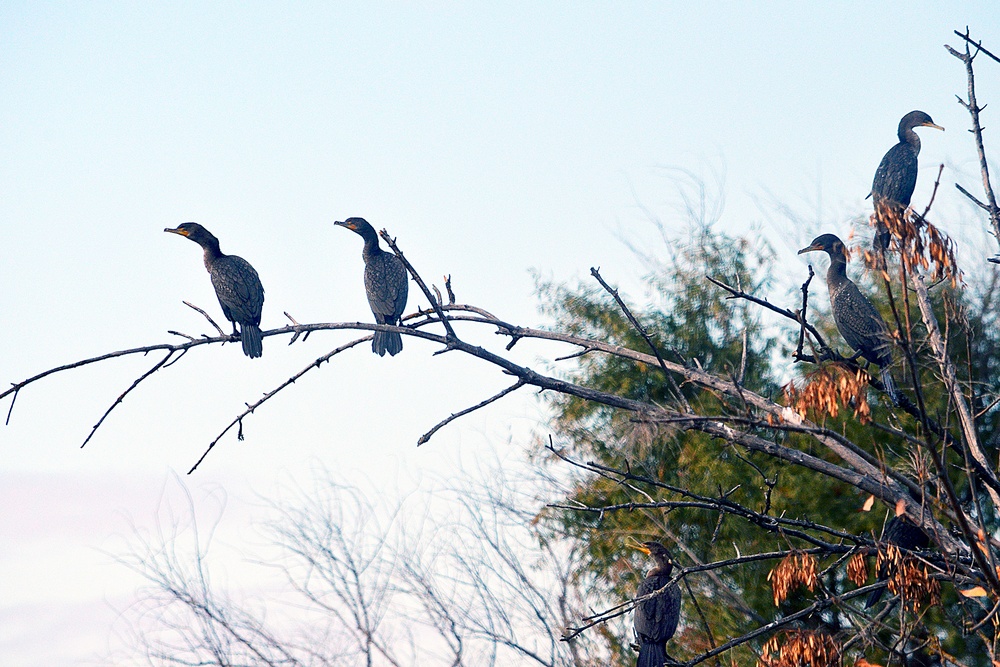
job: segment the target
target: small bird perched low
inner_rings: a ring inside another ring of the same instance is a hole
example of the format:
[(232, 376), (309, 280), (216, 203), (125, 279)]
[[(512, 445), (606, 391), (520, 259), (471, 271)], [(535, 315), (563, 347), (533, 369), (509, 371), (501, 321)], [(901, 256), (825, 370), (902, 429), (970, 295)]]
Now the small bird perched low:
[(918, 157), (921, 145), (919, 136), (912, 130), (917, 127), (930, 127), (944, 131), (943, 127), (936, 125), (927, 113), (915, 110), (907, 114), (900, 120), (897, 133), (899, 140), (883, 157), (875, 174), (869, 196), (873, 197), (876, 219), (876, 230), (873, 247), (878, 252), (888, 249), (890, 234), (882, 218), (888, 215), (901, 216), (910, 203), (917, 179), (918, 165)]
[[(904, 516), (895, 516), (888, 521), (884, 529), (883, 535), (880, 541), (907, 550), (925, 549), (929, 544), (929, 539), (922, 529), (912, 523)], [(887, 559), (877, 571), (877, 581), (885, 583), (893, 574), (893, 566)], [(884, 586), (870, 592), (864, 608), (869, 608), (875, 605), (881, 598), (886, 590)]]
[[(250, 358), (262, 357), (262, 336), (260, 328), (264, 291), (257, 272), (245, 259), (232, 255), (226, 255), (221, 252), (218, 239), (202, 226), (192, 222), (186, 222), (175, 228), (165, 228), (165, 232), (181, 235), (199, 244), (204, 250), (204, 262), (224, 314), (233, 325), (233, 334), (240, 337), (244, 354)], [(241, 327), (237, 333), (237, 323)]]
[(894, 404), (899, 405), (900, 395), (889, 370), (892, 360), (890, 335), (885, 321), (872, 304), (861, 292), (855, 283), (846, 276), (846, 268), (848, 257), (847, 249), (839, 238), (832, 234), (823, 234), (813, 240), (809, 246), (798, 251), (798, 254), (814, 251), (825, 251), (831, 260), (827, 275), (827, 282), (833, 316), (837, 327), (844, 340), (867, 360), (879, 366), (881, 379), (886, 391)]
[[(680, 615), (681, 601), (681, 591), (678, 584), (674, 583), (661, 594), (638, 603), (635, 608), (634, 619), (634, 630), (640, 646), (636, 667), (662, 667), (667, 659), (665, 644), (675, 634)], [(659, 542), (649, 541), (631, 547), (652, 557), (655, 565), (638, 587), (636, 597), (642, 597), (664, 588), (670, 581), (674, 563), (669, 550)]]
[[(342, 226), (359, 234), (365, 240), (362, 255), (365, 264), (364, 281), (368, 301), (377, 323), (387, 325), (398, 325), (405, 309), (408, 292), (408, 279), (406, 269), (401, 259), (392, 253), (382, 250), (379, 246), (378, 237), (374, 229), (364, 218), (352, 217), (344, 221), (335, 221), (335, 225)], [(393, 332), (376, 331), (373, 336), (372, 347), (373, 352), (383, 357), (387, 351), (392, 357), (402, 350), (402, 339), (399, 333)]]

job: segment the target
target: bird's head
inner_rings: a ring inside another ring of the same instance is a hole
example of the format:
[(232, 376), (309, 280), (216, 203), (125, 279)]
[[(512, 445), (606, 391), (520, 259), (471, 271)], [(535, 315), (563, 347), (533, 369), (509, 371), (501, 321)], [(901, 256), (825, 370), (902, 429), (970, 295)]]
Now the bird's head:
[(202, 245), (210, 239), (218, 243), (214, 236), (206, 229), (198, 223), (190, 222), (186, 222), (175, 228), (165, 228), (164, 232), (176, 234), (183, 236)]
[(652, 557), (659, 567), (672, 567), (674, 561), (668, 549), (661, 543), (654, 541), (648, 541), (640, 543), (632, 537), (626, 545), (645, 554)]
[(901, 133), (908, 129), (912, 129), (918, 127), (928, 127), (944, 131), (944, 128), (934, 123), (930, 115), (923, 111), (915, 110), (905, 115), (900, 121), (899, 130)]
[(842, 241), (835, 234), (824, 234), (817, 237), (806, 247), (798, 251), (798, 254), (814, 251), (826, 251), (831, 258), (840, 255), (846, 260), (848, 259), (848, 252)]
[(334, 221), (335, 225), (344, 227), (365, 236), (365, 232), (369, 230), (373, 233), (374, 229), (364, 218), (358, 217), (350, 217), (343, 221)]

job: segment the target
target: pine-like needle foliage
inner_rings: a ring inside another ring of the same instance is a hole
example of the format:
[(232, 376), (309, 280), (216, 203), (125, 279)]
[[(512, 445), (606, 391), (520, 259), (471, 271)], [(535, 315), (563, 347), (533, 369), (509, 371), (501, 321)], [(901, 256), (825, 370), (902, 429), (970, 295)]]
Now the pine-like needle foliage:
[[(585, 545), (586, 569), (579, 575), (609, 600), (624, 601), (632, 597), (648, 563), (623, 547), (626, 536), (666, 541), (682, 567), (731, 559), (743, 555), (810, 547), (749, 520), (700, 505), (690, 494), (728, 499), (756, 513), (799, 519), (855, 535), (878, 535), (886, 513), (879, 507), (869, 513), (859, 511), (866, 497), (852, 486), (747, 450), (679, 424), (645, 423), (635, 415), (565, 395), (551, 396), (557, 445), (565, 455), (655, 480), (657, 484), (590, 474), (575, 475), (563, 503), (581, 509), (549, 511), (541, 525)], [(669, 258), (646, 278), (651, 297), (646, 305), (622, 295), (665, 359), (700, 368), (738, 383), (749, 391), (784, 403), (783, 390), (776, 378), (793, 369), (800, 387), (818, 370), (837, 371), (829, 365), (793, 364), (790, 357), (797, 331), (790, 321), (784, 330), (761, 322), (762, 308), (743, 300), (733, 299), (704, 278), (709, 275), (758, 296), (769, 296), (774, 254), (765, 243), (729, 236), (705, 224), (678, 236)], [(776, 608), (769, 574), (779, 561), (762, 559), (687, 577), (681, 627), (667, 650), (676, 659), (690, 658), (814, 601), (818, 594), (793, 585)], [(661, 369), (610, 356), (585, 354), (569, 376), (578, 383), (703, 416), (739, 417), (753, 412), (730, 397), (668, 377)], [(649, 346), (606, 292), (590, 283), (572, 287), (543, 282), (538, 288), (557, 329), (648, 353)], [(985, 369), (996, 366), (997, 335), (982, 328), (997, 317), (990, 296), (976, 295), (965, 303), (962, 293), (942, 286), (933, 298), (941, 322), (956, 322), (948, 346), (981, 390), (980, 406), (994, 393), (995, 381), (984, 376)], [(810, 418), (864, 446), (873, 455), (917, 480), (927, 473), (927, 460), (904, 441), (857, 418), (854, 404), (845, 404), (836, 416), (811, 411)], [(831, 454), (803, 435), (768, 428), (758, 423), (742, 427), (776, 442), (834, 461)], [(925, 345), (917, 335), (913, 344), (919, 367), (931, 378), (923, 392), (929, 408), (945, 410), (946, 395), (935, 381)], [(834, 567), (838, 554), (819, 556), (820, 579), (827, 590), (852, 590), (846, 566)], [(849, 629), (846, 617), (829, 609), (797, 625), (830, 637)], [(600, 632), (621, 665), (634, 663), (635, 655), (627, 645), (632, 637)], [(892, 406), (862, 385), (860, 390), (883, 423)], [(768, 636), (728, 655), (738, 661), (751, 661)], [(891, 318), (885, 293), (869, 282), (873, 301)], [(902, 299), (896, 306), (916, 323), (920, 316), (914, 303)], [(922, 616), (927, 621), (944, 619), (940, 606)], [(963, 653), (964, 643), (952, 627), (952, 646)], [(827, 337), (847, 353), (831, 325)], [(825, 289), (816, 288), (812, 304), (826, 298)], [(826, 541), (837, 542), (828, 532), (812, 531)], [(985, 366), (968, 362), (969, 356), (986, 358)], [(917, 423), (906, 421), (905, 430), (919, 430)], [(901, 361), (894, 370), (903, 379), (905, 370)]]

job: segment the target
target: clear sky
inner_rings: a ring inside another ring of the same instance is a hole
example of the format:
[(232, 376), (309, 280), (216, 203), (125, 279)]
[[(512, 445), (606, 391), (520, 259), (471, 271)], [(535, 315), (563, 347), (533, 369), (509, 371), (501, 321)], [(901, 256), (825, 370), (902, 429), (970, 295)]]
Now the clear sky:
[[(557, 280), (582, 280), (592, 265), (641, 303), (643, 270), (621, 241), (648, 233), (639, 203), (671, 223), (675, 204), (668, 166), (725, 176), (725, 226), (739, 232), (757, 224), (775, 243), (783, 271), (805, 271), (793, 252), (821, 229), (847, 236), (902, 114), (925, 109), (947, 132), (925, 131), (916, 202), (925, 202), (938, 164), (946, 165), (940, 206), (959, 237), (977, 237), (977, 222), (951, 184), (979, 187), (967, 115), (954, 98), (966, 88), (964, 68), (941, 47), (965, 26), (1000, 53), (1000, 15), (994, 2), (718, 3), (50, 3), (0, 2), (0, 311), (3, 324), (0, 381), (12, 383), (52, 366), (122, 348), (173, 340), (165, 331), (208, 332), (204, 321), (180, 302), (190, 300), (222, 319), (196, 245), (161, 230), (193, 219), (219, 236), (223, 251), (245, 257), (257, 268), (266, 289), (263, 328), (285, 325), (284, 310), (301, 322), (370, 320), (361, 282), (360, 239), (331, 222), (357, 214), (390, 231), (428, 281), (451, 273), (458, 296), (512, 321), (540, 324), (531, 270)], [(133, 523), (146, 526), (175, 481), (241, 407), (350, 336), (332, 331), (288, 348), (286, 339), (265, 338), (263, 359), (250, 362), (233, 346), (199, 348), (131, 394), (82, 452), (78, 447), (104, 408), (156, 359), (129, 358), (55, 376), (20, 393), (10, 426), (0, 428), (0, 654), (5, 664), (46, 665), (81, 663), (114, 647), (112, 604), (123, 605), (136, 584), (109, 556)], [(307, 479), (318, 463), (377, 485), (415, 487), (422, 478), (489, 454), (518, 460), (532, 432), (544, 432), (544, 411), (528, 393), (448, 427), (418, 451), (413, 444), (434, 422), (499, 390), (509, 381), (497, 371), (409, 338), (400, 357), (380, 360), (361, 347), (307, 378), (245, 422), (246, 442), (227, 437), (188, 483), (198, 499), (224, 490), (231, 502), (224, 519), (235, 551), (254, 513), (249, 499), (288, 479)], [(989, 143), (999, 151), (1000, 66), (982, 60), (979, 81)], [(812, 221), (806, 228), (792, 226), (769, 202), (773, 197)], [(519, 360), (536, 364), (551, 348), (518, 346)], [(997, 250), (982, 244), (964, 247), (967, 262)], [(410, 309), (425, 301), (411, 289)]]

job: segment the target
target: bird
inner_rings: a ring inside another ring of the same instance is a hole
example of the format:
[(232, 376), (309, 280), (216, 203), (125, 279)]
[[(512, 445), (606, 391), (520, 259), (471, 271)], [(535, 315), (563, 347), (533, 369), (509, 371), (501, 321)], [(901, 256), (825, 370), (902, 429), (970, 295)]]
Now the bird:
[(910, 202), (916, 183), (918, 167), (918, 156), (921, 145), (920, 139), (914, 131), (915, 127), (930, 127), (944, 131), (943, 127), (936, 125), (928, 114), (922, 111), (915, 110), (908, 113), (900, 120), (897, 133), (899, 140), (883, 157), (875, 174), (869, 196), (873, 197), (876, 219), (876, 230), (873, 246), (876, 251), (882, 252), (888, 248), (890, 234), (883, 220), (886, 215), (901, 216)]
[(848, 257), (847, 249), (839, 238), (832, 234), (823, 234), (812, 241), (810, 245), (798, 251), (798, 255), (812, 251), (825, 251), (831, 259), (827, 275), (827, 284), (835, 323), (841, 335), (848, 344), (868, 361), (879, 366), (881, 379), (887, 393), (894, 404), (899, 405), (900, 395), (889, 370), (892, 360), (890, 335), (885, 321), (872, 304), (861, 292), (855, 283), (846, 276), (846, 268)]
[[(923, 531), (903, 516), (895, 516), (889, 520), (885, 526), (881, 542), (907, 550), (925, 549), (929, 544), (929, 539)], [(893, 573), (894, 567), (890, 561), (884, 560), (877, 574), (877, 581), (884, 582), (888, 580)], [(866, 600), (865, 609), (871, 608), (880, 600), (887, 587), (883, 586), (871, 592)]]
[[(399, 324), (406, 305), (408, 290), (407, 271), (401, 259), (394, 254), (383, 250), (379, 246), (378, 237), (373, 227), (362, 217), (350, 217), (343, 221), (335, 221), (335, 225), (342, 226), (360, 235), (364, 240), (362, 255), (365, 264), (364, 283), (369, 304), (378, 324), (391, 325)], [(387, 351), (392, 357), (402, 350), (402, 339), (399, 333), (395, 332), (376, 331), (373, 336), (372, 351), (382, 357)]]
[[(681, 602), (681, 590), (676, 581), (661, 594), (638, 603), (635, 608), (634, 621), (634, 631), (639, 643), (639, 653), (636, 667), (662, 667), (667, 659), (665, 644), (674, 636), (679, 621)], [(642, 597), (664, 588), (670, 581), (674, 563), (669, 550), (659, 542), (649, 541), (631, 547), (653, 557), (655, 566), (640, 584), (637, 590), (637, 597)]]
[[(175, 228), (164, 228), (165, 232), (181, 235), (199, 244), (204, 250), (204, 262), (225, 317), (233, 324), (233, 335), (239, 335), (244, 354), (252, 359), (262, 357), (262, 337), (260, 325), (264, 295), (264, 290), (258, 275), (254, 268), (243, 258), (233, 255), (226, 255), (221, 252), (218, 239), (201, 225), (193, 222), (186, 222)], [(237, 323), (240, 329), (237, 333)]]

